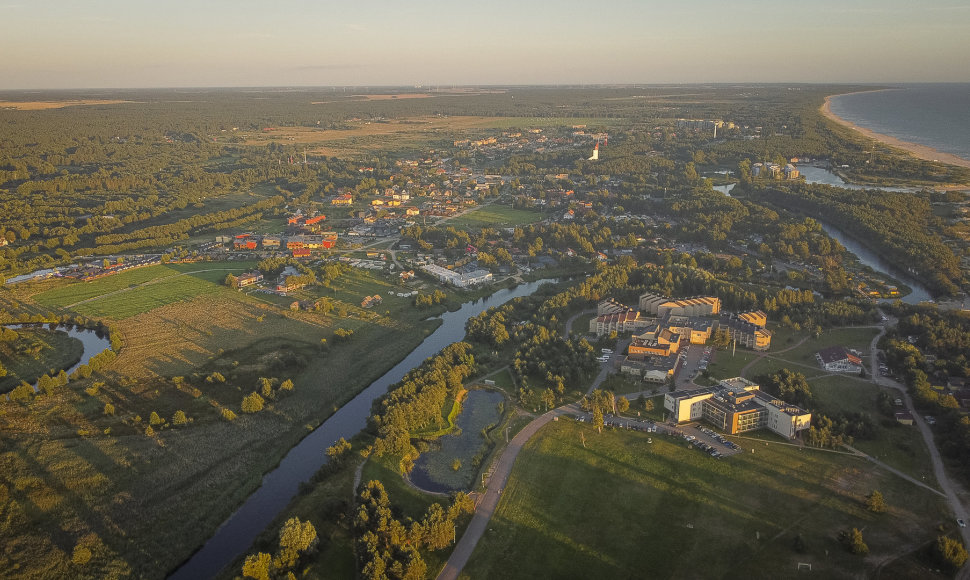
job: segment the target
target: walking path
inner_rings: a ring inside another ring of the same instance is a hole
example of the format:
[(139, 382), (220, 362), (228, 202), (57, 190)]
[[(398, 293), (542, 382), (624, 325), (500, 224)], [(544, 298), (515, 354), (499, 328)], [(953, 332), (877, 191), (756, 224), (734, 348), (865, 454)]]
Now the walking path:
[(438, 580), (455, 580), (470, 557), (496, 509), (517, 456), (527, 441), (542, 427), (555, 418), (573, 410), (571, 404), (550, 411), (532, 421), (513, 438), (493, 466), (492, 473), (487, 482), (488, 487), (478, 504), (472, 520), (459, 541), (441, 572), (437, 575)]
[(567, 321), (565, 325), (565, 329), (564, 336), (568, 338), (571, 333), (572, 327), (576, 319), (582, 316), (596, 313), (596, 309), (587, 309), (579, 312), (570, 317)]

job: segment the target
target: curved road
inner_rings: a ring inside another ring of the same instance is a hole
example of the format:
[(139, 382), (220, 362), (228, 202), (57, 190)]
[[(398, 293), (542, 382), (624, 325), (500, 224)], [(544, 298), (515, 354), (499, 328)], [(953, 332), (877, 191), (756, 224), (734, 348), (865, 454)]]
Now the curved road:
[[(905, 386), (890, 378), (881, 376), (878, 370), (877, 345), (879, 340), (885, 333), (887, 327), (896, 323), (894, 318), (889, 317), (877, 336), (873, 338), (870, 346), (871, 352), (871, 365), (870, 372), (873, 382), (880, 386), (896, 389), (901, 393), (906, 409), (913, 415), (915, 424), (922, 435), (932, 463), (934, 474), (956, 518), (968, 521), (968, 512), (960, 497), (967, 493), (957, 482), (951, 481), (946, 472), (941, 456), (934, 440), (932, 431), (923, 418), (916, 413), (912, 400)], [(970, 546), (970, 528), (964, 527), (957, 527), (965, 546)], [(964, 565), (957, 573), (956, 578), (963, 580), (970, 580), (970, 567)]]

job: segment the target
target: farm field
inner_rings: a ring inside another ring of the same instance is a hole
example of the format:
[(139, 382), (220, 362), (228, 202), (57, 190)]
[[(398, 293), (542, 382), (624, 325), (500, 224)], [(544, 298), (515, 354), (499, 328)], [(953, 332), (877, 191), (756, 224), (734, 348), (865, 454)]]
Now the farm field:
[[(367, 271), (352, 270), (332, 282), (337, 305), (346, 304), (346, 315), (289, 310), (220, 286), (225, 271), (193, 272), (203, 268), (251, 269), (252, 263), (184, 264), (135, 270), (87, 284), (51, 281), (21, 287), (21, 293), (39, 289), (48, 300), (69, 304), (78, 301), (70, 292), (84, 291), (83, 297), (103, 297), (78, 307), (110, 302), (124, 295), (137, 297), (142, 289), (177, 289), (161, 302), (142, 301), (127, 311), (119, 301), (103, 319), (121, 320), (122, 348), (107, 375), (111, 382), (96, 387), (79, 380), (26, 404), (5, 404), (0, 419), (7, 445), (0, 456), (4, 482), (18, 505), (31, 505), (29, 514), (0, 522), (0, 536), (19, 538), (17, 553), (0, 556), (0, 564), (26, 578), (68, 577), (73, 546), (58, 546), (56, 529), (81, 538), (108, 577), (157, 577), (172, 568), (211, 533), (289, 449), (312, 428), (404, 356), (439, 323), (424, 320), (436, 312), (389, 303), (400, 314), (394, 319), (357, 307), (364, 293), (382, 292), (388, 284)], [(294, 391), (267, 399), (264, 410), (254, 416), (240, 411), (242, 398), (258, 389), (258, 376), (293, 380)], [(350, 340), (334, 340), (336, 327), (355, 331)], [(175, 411), (184, 411), (188, 424), (173, 425)], [(222, 372), (227, 380), (206, 382), (207, 373)], [(221, 416), (224, 408), (238, 415), (231, 423)], [(147, 428), (153, 412), (163, 421)], [(141, 281), (149, 284), (115, 294)]]
[[(462, 575), (468, 578), (601, 577), (640, 577), (663, 578), (704, 577), (776, 578), (793, 576), (798, 562), (810, 562), (814, 573), (829, 578), (854, 578), (871, 571), (876, 562), (893, 559), (936, 537), (935, 527), (949, 518), (941, 499), (854, 457), (773, 444), (720, 461), (687, 447), (684, 442), (663, 437), (625, 431), (596, 432), (588, 425), (564, 419), (548, 425), (523, 448), (497, 511)], [(836, 539), (840, 529), (861, 528), (872, 553), (866, 559), (850, 554)], [(864, 510), (864, 497), (875, 488), (882, 492), (890, 509), (879, 515)], [(805, 547), (801, 554), (792, 547), (799, 535)]]

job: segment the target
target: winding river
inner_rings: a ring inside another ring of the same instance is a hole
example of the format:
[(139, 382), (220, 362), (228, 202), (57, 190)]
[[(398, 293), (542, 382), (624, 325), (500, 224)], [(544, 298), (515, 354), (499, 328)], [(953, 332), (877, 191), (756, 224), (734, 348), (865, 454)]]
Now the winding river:
[(453, 342), (461, 341), (465, 335), (465, 323), (471, 317), (515, 298), (532, 294), (544, 283), (557, 280), (540, 280), (508, 289), (502, 289), (483, 299), (463, 304), (459, 310), (442, 314), (439, 318), (444, 322), (404, 359), (342, 407), (290, 450), (275, 469), (265, 474), (260, 487), (227, 519), (201, 548), (170, 575), (171, 579), (185, 579), (212, 578), (248, 549), (257, 537), (289, 503), (296, 495), (302, 482), (308, 481), (326, 462), (325, 450), (342, 437), (349, 439), (365, 428), (373, 401), (386, 393), (389, 386), (401, 380), (406, 373)]
[[(932, 295), (927, 288), (910, 274), (898, 268), (857, 240), (851, 237), (841, 230), (827, 223), (820, 222), (825, 232), (831, 237), (839, 241), (846, 249), (857, 257), (861, 263), (879, 272), (889, 276), (910, 287), (912, 291), (901, 299), (904, 303), (915, 304), (932, 299)], [(906, 192), (915, 191), (911, 188), (899, 188), (875, 186), (861, 186), (847, 183), (836, 174), (826, 168), (812, 165), (800, 165), (799, 170), (805, 178), (807, 183), (818, 183), (850, 189), (875, 189), (896, 192)], [(713, 189), (729, 196), (735, 184), (728, 184), (721, 186), (715, 186)]]

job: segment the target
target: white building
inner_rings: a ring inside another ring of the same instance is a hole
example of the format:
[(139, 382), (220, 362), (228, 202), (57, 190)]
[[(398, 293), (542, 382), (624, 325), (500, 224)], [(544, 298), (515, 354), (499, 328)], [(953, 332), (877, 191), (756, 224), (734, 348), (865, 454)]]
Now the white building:
[(461, 288), (487, 283), (492, 280), (492, 275), (489, 271), (481, 269), (475, 270), (464, 274), (433, 264), (422, 266), (422, 270), (430, 274), (442, 283), (446, 283)]
[(765, 427), (787, 438), (794, 438), (799, 431), (809, 428), (812, 414), (794, 405), (788, 404), (760, 390), (758, 385), (740, 377), (720, 381), (717, 386), (679, 393), (669, 393), (665, 396), (664, 407), (677, 423), (704, 420), (730, 434), (736, 434)]

